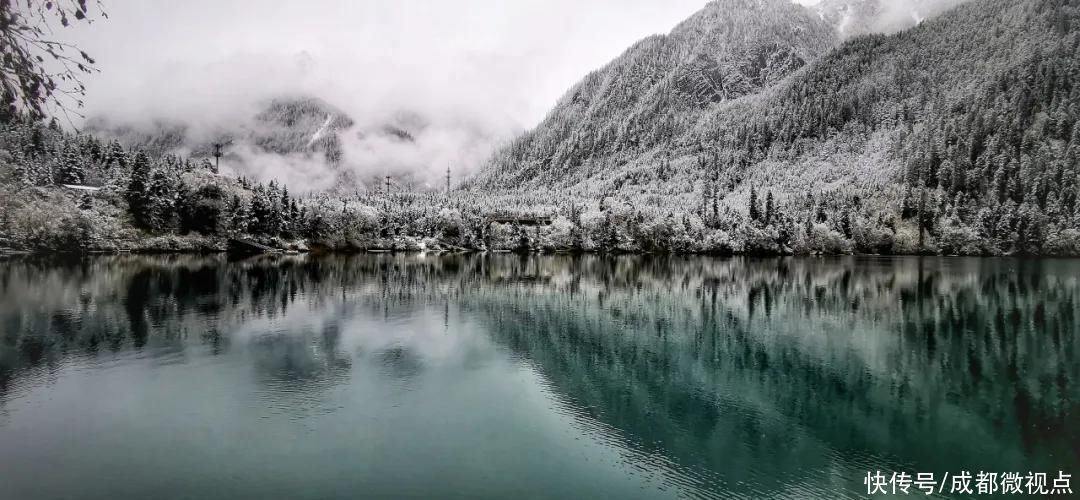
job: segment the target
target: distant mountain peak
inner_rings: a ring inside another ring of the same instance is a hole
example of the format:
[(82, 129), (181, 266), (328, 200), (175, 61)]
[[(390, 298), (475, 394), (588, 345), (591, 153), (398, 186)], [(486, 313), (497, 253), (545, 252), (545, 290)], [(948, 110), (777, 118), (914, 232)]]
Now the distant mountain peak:
[(763, 93), (840, 43), (836, 33), (813, 12), (787, 0), (715, 0), (674, 28), (669, 34), (648, 37), (631, 46), (627, 51), (571, 88), (537, 128), (529, 132), (494, 157), (492, 166), (479, 174), (475, 182), (511, 186), (526, 182), (546, 183), (545, 177), (557, 175), (568, 181), (590, 174), (578, 168), (592, 159), (620, 151), (642, 150), (671, 140), (680, 126), (693, 121), (697, 115), (718, 104)]

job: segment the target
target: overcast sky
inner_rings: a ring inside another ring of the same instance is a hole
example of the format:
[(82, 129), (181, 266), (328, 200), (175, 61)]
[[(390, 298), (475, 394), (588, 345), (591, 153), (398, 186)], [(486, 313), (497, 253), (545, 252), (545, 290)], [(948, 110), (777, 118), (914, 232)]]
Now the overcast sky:
[(436, 139), (420, 147), (428, 149), (406, 158), (371, 157), (371, 163), (479, 164), (495, 144), (537, 123), (564, 92), (587, 73), (613, 59), (636, 41), (654, 33), (665, 33), (705, 5), (705, 0), (314, 0), (296, 1), (230, 0), (102, 0), (110, 18), (71, 30), (73, 38), (97, 59), (101, 73), (88, 78), (87, 116), (104, 114), (128, 122), (169, 117), (196, 125), (219, 126), (250, 113), (260, 99), (295, 92), (322, 97), (360, 121), (376, 123), (399, 111), (413, 111), (434, 124)]
[(203, 98), (219, 108), (218, 98), (298, 86), (352, 99), (361, 108), (368, 99), (384, 104), (387, 99), (418, 100), (420, 105), (448, 108), (482, 106), (524, 126), (534, 125), (565, 90), (588, 72), (614, 58), (634, 42), (650, 34), (666, 32), (704, 5), (704, 0), (309, 0), (302, 2), (268, 2), (260, 0), (104, 0), (109, 19), (80, 30), (76, 38), (98, 59), (101, 73), (90, 80), (89, 111), (146, 106), (186, 110)]

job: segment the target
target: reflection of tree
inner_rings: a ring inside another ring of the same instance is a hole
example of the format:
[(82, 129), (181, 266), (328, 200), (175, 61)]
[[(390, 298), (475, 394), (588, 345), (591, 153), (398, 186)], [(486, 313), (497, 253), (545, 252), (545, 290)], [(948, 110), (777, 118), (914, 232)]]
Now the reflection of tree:
[[(13, 261), (0, 264), (0, 401), (37, 369), (58, 365), (70, 353), (149, 348), (202, 349), (211, 354), (228, 353), (236, 327), (260, 318), (275, 319), (297, 307), (318, 311), (344, 303), (377, 317), (428, 306), (442, 311), (451, 302), (485, 319), (498, 340), (534, 362), (585, 421), (605, 423), (640, 450), (659, 450), (687, 465), (736, 475), (753, 473), (739, 463), (771, 463), (772, 475), (797, 465), (827, 467), (822, 451), (879, 451), (929, 469), (1006, 467), (1073, 468), (1080, 462), (1080, 431), (1070, 424), (1080, 412), (1080, 328), (1080, 270), (1072, 261), (886, 258), (719, 259), (686, 257), (490, 256), (371, 255), (351, 257), (265, 257), (232, 262), (220, 257), (111, 257), (68, 263)], [(258, 337), (251, 343), (257, 377), (276, 398), (313, 394), (342, 381), (350, 369), (348, 357), (340, 353), (340, 331), (334, 326)], [(411, 380), (424, 369), (419, 354), (403, 346), (371, 354), (392, 380)], [(922, 447), (913, 436), (939, 445)]]
[(124, 302), (124, 308), (128, 317), (131, 336), (136, 347), (142, 347), (145, 343), (148, 333), (146, 317), (146, 308), (152, 298), (151, 291), (151, 280), (154, 274), (149, 270), (140, 270), (129, 279)]
[(755, 472), (739, 468), (771, 464), (773, 477), (786, 470), (829, 467), (818, 452), (835, 450), (881, 453), (930, 469), (1042, 467), (1049, 470), (1080, 463), (1080, 434), (1069, 424), (1080, 412), (1080, 389), (1073, 383), (1080, 372), (1076, 317), (1080, 287), (1074, 269), (1050, 270), (1028, 262), (1011, 271), (1012, 261), (985, 261), (837, 259), (707, 260), (709, 259), (630, 259), (615, 263), (575, 262), (581, 273), (572, 285), (494, 287), (469, 298), (489, 317), (490, 330), (517, 352), (534, 360), (554, 386), (596, 417), (641, 443), (663, 442), (664, 452), (707, 470), (723, 470), (734, 477)]
[(308, 279), (303, 273), (292, 273), (287, 259), (257, 259), (231, 263), (220, 257), (125, 256), (66, 261), (17, 260), (0, 263), (0, 325), (4, 326), (0, 346), (0, 399), (8, 391), (16, 375), (72, 353), (97, 354), (102, 348), (117, 351), (130, 347), (135, 348), (172, 346), (173, 351), (183, 349), (187, 331), (199, 332), (191, 338), (205, 345), (212, 354), (223, 354), (229, 346), (228, 338), (221, 333), (252, 318), (281, 314), (297, 296), (297, 292)]

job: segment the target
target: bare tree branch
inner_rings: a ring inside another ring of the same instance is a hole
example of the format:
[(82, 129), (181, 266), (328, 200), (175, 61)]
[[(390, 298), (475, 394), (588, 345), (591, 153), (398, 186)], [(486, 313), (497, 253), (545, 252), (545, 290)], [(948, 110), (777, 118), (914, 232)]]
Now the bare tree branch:
[(34, 119), (42, 119), (62, 113), (70, 124), (71, 114), (82, 117), (77, 110), (82, 107), (86, 89), (81, 77), (97, 72), (96, 62), (89, 54), (72, 44), (56, 40), (54, 26), (67, 27), (76, 22), (92, 23), (95, 16), (108, 17), (98, 1), (93, 14), (89, 11), (86, 0), (0, 0), (0, 106), (6, 107), (6, 114), (22, 112)]

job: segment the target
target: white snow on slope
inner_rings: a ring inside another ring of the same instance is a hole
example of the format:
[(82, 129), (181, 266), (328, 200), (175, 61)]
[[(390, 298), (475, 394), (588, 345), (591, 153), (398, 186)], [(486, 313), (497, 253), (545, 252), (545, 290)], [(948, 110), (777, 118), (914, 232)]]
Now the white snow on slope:
[(308, 143), (306, 147), (311, 147), (314, 143), (323, 137), (329, 128), (332, 122), (333, 118), (332, 114), (327, 114), (326, 119), (323, 124), (320, 128), (312, 137)]

